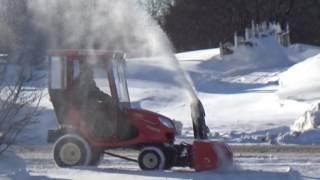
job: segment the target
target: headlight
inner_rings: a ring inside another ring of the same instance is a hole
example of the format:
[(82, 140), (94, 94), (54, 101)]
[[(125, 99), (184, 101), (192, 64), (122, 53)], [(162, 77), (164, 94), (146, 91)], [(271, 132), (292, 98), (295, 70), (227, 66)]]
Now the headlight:
[(165, 126), (169, 128), (174, 128), (174, 124), (173, 123), (170, 119), (163, 117), (159, 117), (160, 122)]

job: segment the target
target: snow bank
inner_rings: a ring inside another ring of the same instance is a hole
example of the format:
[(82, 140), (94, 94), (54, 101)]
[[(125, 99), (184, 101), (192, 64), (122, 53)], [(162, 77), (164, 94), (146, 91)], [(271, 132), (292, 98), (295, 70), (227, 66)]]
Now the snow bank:
[(0, 155), (0, 179), (31, 179), (29, 174), (26, 170), (26, 164), (24, 160), (23, 159), (16, 155), (14, 151), (9, 150)]
[(216, 56), (212, 58), (205, 61), (198, 66), (198, 72), (202, 71), (207, 70), (214, 74), (225, 76), (232, 75), (242, 74), (258, 70), (271, 68), (288, 66), (291, 63), (288, 58), (285, 49), (280, 46), (273, 37), (262, 37), (260, 38), (254, 39), (251, 41), (252, 45), (242, 45), (237, 48), (233, 48), (233, 54), (228, 55), (221, 57)]
[(303, 44), (294, 44), (287, 48), (287, 50), (288, 56), (290, 60), (290, 61), (295, 62), (299, 62), (309, 58), (316, 55), (320, 53), (320, 47)]
[(309, 130), (317, 128), (320, 124), (320, 102), (319, 104), (317, 103), (312, 109), (305, 112), (302, 116), (297, 119), (291, 128), (291, 131), (295, 133), (302, 133)]
[(284, 49), (279, 44), (272, 36), (266, 36), (268, 37), (263, 37), (254, 39), (252, 40), (253, 46), (254, 47), (250, 48), (245, 46), (240, 46), (239, 50), (236, 50), (234, 54), (233, 53), (234, 58), (236, 58), (245, 62), (247, 62), (254, 65), (258, 68), (265, 68), (279, 66), (285, 66), (290, 64), (290, 63)]
[(320, 70), (320, 54), (312, 57), (291, 67), (285, 72), (280, 75), (279, 83), (280, 85), (279, 89), (278, 94), (281, 99), (285, 99), (308, 100), (316, 100), (320, 98), (320, 78), (319, 74)]
[(277, 138), (277, 142), (280, 144), (294, 144), (311, 145), (320, 145), (320, 129), (314, 129), (306, 131), (304, 133), (300, 134), (295, 134), (289, 133), (289, 132)]
[(320, 126), (320, 104), (316, 103), (314, 106), (311, 110), (307, 110), (304, 114), (297, 119), (291, 127), (291, 132), (288, 132), (283, 135), (279, 136), (277, 139), (278, 143), (283, 144), (307, 144), (305, 145), (315, 144), (319, 145), (320, 143), (320, 129), (316, 127)]
[(220, 51), (219, 48), (216, 48), (212, 49), (198, 50), (194, 51), (186, 52), (176, 54), (176, 56), (180, 61), (189, 60), (205, 60), (212, 59), (212, 58), (220, 55)]

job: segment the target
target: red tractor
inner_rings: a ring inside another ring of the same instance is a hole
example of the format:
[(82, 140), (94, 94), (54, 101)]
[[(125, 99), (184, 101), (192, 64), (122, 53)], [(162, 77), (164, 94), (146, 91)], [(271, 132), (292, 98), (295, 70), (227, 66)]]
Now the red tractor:
[[(61, 167), (84, 165), (97, 165), (104, 154), (118, 157), (138, 163), (141, 169), (146, 170), (169, 169), (174, 166), (188, 166), (197, 170), (207, 170), (219, 168), (226, 163), (232, 163), (233, 154), (228, 146), (222, 142), (205, 140), (207, 131), (204, 119), (204, 112), (200, 101), (194, 103), (192, 116), (193, 120), (195, 139), (193, 144), (174, 144), (176, 132), (174, 121), (167, 117), (157, 113), (142, 109), (131, 108), (126, 79), (125, 68), (126, 63), (124, 54), (99, 50), (53, 50), (48, 52), (48, 58), (50, 63), (49, 78), (49, 93), (60, 128), (48, 131), (48, 141), (55, 142), (53, 153), (56, 164)], [(116, 148), (133, 148), (139, 150), (138, 158), (134, 159), (109, 152), (108, 150)], [(97, 84), (104, 84), (101, 88), (97, 87)]]

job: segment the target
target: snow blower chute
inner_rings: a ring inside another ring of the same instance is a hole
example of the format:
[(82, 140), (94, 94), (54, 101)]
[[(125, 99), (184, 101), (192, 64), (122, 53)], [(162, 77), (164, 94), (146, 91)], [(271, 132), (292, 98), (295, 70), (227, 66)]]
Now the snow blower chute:
[[(176, 132), (174, 121), (167, 117), (151, 111), (131, 107), (126, 78), (125, 69), (126, 61), (123, 53), (100, 50), (54, 50), (48, 52), (49, 66), (49, 93), (60, 128), (48, 131), (48, 142), (54, 142), (53, 156), (56, 163), (60, 167), (85, 165), (97, 165), (104, 154), (139, 163), (140, 169), (149, 170), (169, 169), (174, 166), (188, 166), (198, 171), (215, 169), (220, 167), (224, 164), (232, 162), (232, 153), (230, 149), (225, 143), (207, 140), (208, 129), (205, 123), (203, 107), (199, 99), (192, 104), (192, 115), (195, 139), (193, 144), (174, 144)], [(108, 151), (117, 148), (129, 148), (139, 150), (138, 158), (131, 158)]]
[(197, 171), (217, 169), (223, 166), (232, 164), (233, 160), (233, 154), (229, 146), (223, 142), (217, 141), (213, 141), (207, 140), (208, 136), (209, 130), (205, 122), (205, 112), (201, 101), (198, 99), (191, 104), (191, 109), (193, 125), (194, 135), (195, 139), (192, 146), (192, 162), (193, 160), (192, 167)]

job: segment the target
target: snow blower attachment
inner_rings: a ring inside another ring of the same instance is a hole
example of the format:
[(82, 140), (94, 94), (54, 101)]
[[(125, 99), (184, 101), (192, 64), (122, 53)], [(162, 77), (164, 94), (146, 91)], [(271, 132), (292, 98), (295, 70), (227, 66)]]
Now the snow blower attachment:
[[(141, 109), (131, 108), (125, 72), (125, 55), (122, 53), (97, 50), (56, 50), (47, 52), (50, 64), (49, 73), (49, 93), (60, 128), (48, 131), (48, 142), (55, 142), (53, 152), (54, 160), (59, 167), (85, 165), (97, 165), (104, 154), (139, 163), (140, 169), (147, 170), (169, 169), (174, 166), (191, 167), (198, 171), (216, 169), (226, 164), (232, 163), (232, 153), (229, 147), (223, 142), (207, 140), (208, 129), (205, 122), (205, 115), (203, 107), (199, 99), (191, 105), (195, 140), (192, 144), (174, 144), (176, 130), (173, 120), (157, 113)], [(137, 149), (140, 153), (136, 159), (113, 153), (108, 150), (117, 148), (126, 148)]]
[(205, 112), (201, 101), (198, 99), (191, 104), (191, 112), (193, 124), (194, 136), (195, 139), (192, 146), (192, 152), (193, 168), (198, 171), (216, 169), (227, 165), (232, 164), (233, 158), (233, 154), (231, 150), (228, 145), (222, 142), (218, 141), (212, 141), (206, 140), (208, 137), (209, 129), (206, 125), (205, 120)]

